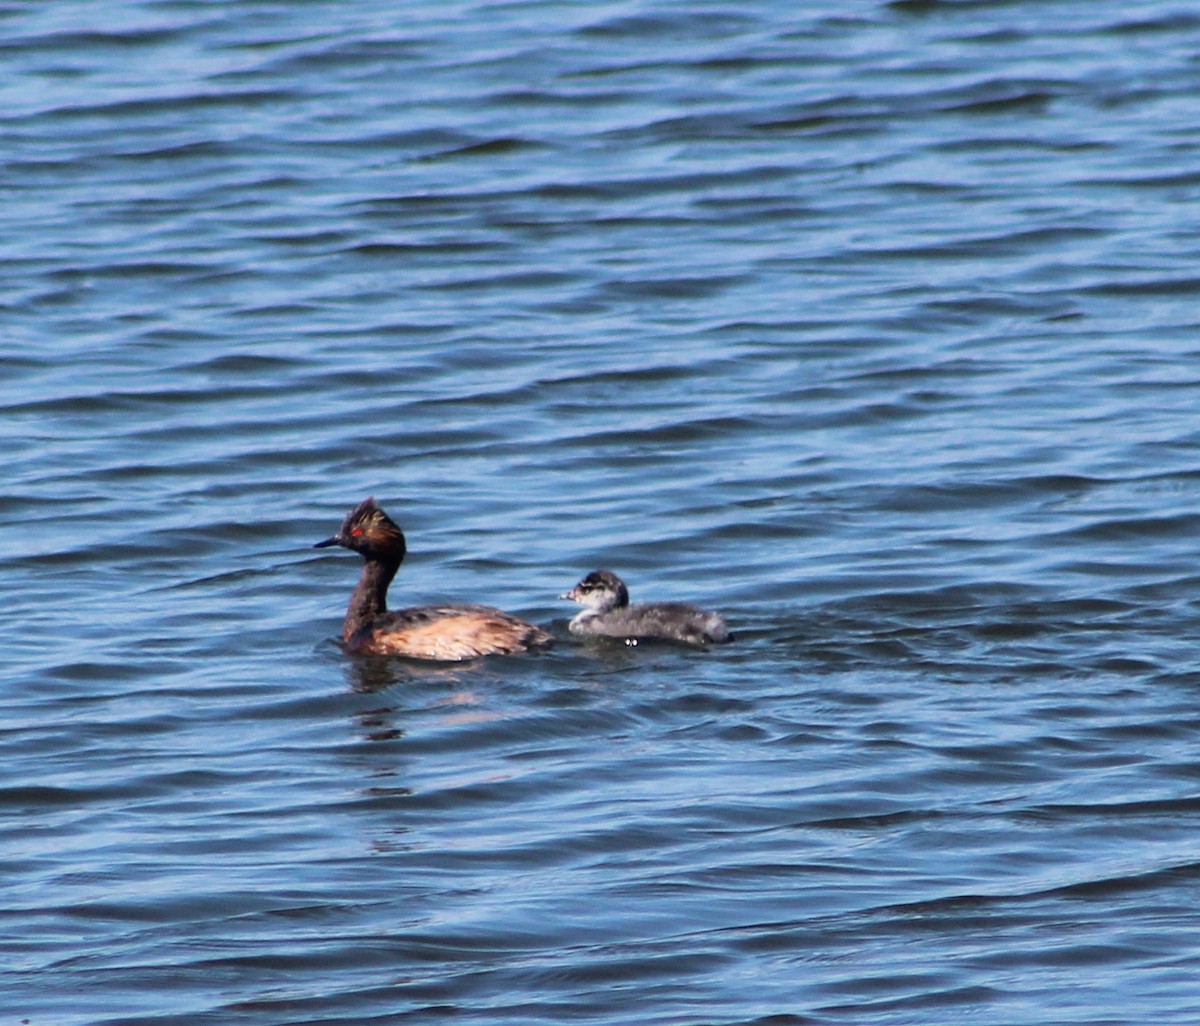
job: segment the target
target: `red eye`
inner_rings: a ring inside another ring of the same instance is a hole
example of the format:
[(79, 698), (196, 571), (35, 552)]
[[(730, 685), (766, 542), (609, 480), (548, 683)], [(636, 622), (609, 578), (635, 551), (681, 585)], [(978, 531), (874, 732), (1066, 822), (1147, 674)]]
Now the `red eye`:
[(352, 537), (359, 537), (363, 535), (363, 531), (360, 527), (355, 527), (350, 532)]

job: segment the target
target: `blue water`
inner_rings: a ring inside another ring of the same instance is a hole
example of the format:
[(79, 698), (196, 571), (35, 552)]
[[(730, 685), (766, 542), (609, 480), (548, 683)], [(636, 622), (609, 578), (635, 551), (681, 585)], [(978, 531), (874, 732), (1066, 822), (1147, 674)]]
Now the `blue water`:
[[(1200, 14), (1184, 2), (625, 2), (277, 3), (266, 0), (14, 1), (0, 6), (0, 303), (3, 311), (0, 521), (0, 1020), (31, 1025), (424, 1023), (670, 1026), (1192, 1024), (1200, 1019), (1200, 668), (1200, 474), (1196, 97), (1200, 92)], [(550, 627), (560, 639), (553, 653), (444, 666), (346, 656), (335, 641), (359, 559), (310, 547), (371, 493), (404, 525), (410, 548), (392, 602), (486, 601)], [(739, 639), (715, 650), (578, 644), (557, 595), (601, 565), (625, 576), (636, 600), (690, 600), (722, 611)]]

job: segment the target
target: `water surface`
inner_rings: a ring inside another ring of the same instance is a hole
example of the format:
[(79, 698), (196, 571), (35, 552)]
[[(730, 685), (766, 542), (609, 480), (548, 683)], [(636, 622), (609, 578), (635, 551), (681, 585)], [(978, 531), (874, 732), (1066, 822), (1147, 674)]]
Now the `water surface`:
[[(1197, 501), (1200, 479), (1195, 126), (1200, 18), (1181, 2), (672, 3), (305, 3), (128, 0), (5, 5), (0, 14), (4, 205), (0, 205), (4, 484), (0, 491), (3, 932), (0, 1006), (13, 1021), (52, 1024), (460, 1022), (466, 1024), (1193, 1024), (1200, 1013), (1200, 849)], [(443, 667), (347, 658), (335, 642), (358, 558), (310, 547), (371, 493), (403, 523), (411, 549), (393, 600), (491, 602), (551, 627), (562, 639), (552, 654)], [(739, 641), (712, 651), (575, 644), (559, 594), (600, 565), (620, 571), (637, 599), (685, 599), (723, 610)]]

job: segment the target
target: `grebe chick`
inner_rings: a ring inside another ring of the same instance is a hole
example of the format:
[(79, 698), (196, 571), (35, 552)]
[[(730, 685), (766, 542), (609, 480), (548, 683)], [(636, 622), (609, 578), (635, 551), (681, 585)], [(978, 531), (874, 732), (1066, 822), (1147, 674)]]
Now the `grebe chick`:
[(569, 592), (561, 596), (586, 607), (569, 622), (569, 630), (580, 635), (622, 638), (631, 644), (640, 639), (664, 639), (698, 645), (729, 642), (732, 638), (723, 619), (718, 613), (700, 609), (692, 605), (680, 603), (629, 604), (629, 595), (625, 584), (616, 574), (606, 570), (596, 570), (585, 577)]
[(405, 534), (371, 497), (349, 511), (336, 535), (315, 544), (316, 548), (339, 545), (359, 553), (367, 561), (349, 603), (341, 636), (348, 651), (361, 654), (394, 655), (426, 660), (459, 661), (490, 654), (510, 654), (548, 647), (553, 640), (547, 632), (501, 610), (481, 605), (455, 604), (387, 610), (386, 593), (406, 553)]

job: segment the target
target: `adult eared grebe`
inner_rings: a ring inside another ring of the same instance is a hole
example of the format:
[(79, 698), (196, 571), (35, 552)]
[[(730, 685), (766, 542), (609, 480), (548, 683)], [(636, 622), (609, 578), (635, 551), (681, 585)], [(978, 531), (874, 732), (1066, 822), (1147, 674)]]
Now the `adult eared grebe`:
[(722, 617), (717, 613), (703, 610), (689, 604), (677, 603), (630, 604), (627, 587), (616, 574), (606, 570), (596, 570), (585, 577), (569, 592), (561, 596), (586, 607), (570, 621), (569, 629), (578, 635), (623, 638), (628, 643), (635, 643), (640, 639), (663, 639), (698, 645), (730, 642), (732, 638)]
[(496, 608), (458, 603), (387, 611), (386, 593), (406, 553), (405, 534), (371, 497), (349, 511), (336, 535), (315, 544), (316, 548), (339, 545), (357, 552), (367, 561), (349, 603), (341, 635), (346, 648), (353, 653), (391, 655), (427, 660), (460, 661), (490, 654), (511, 654), (547, 647), (553, 642), (550, 635), (539, 628)]

